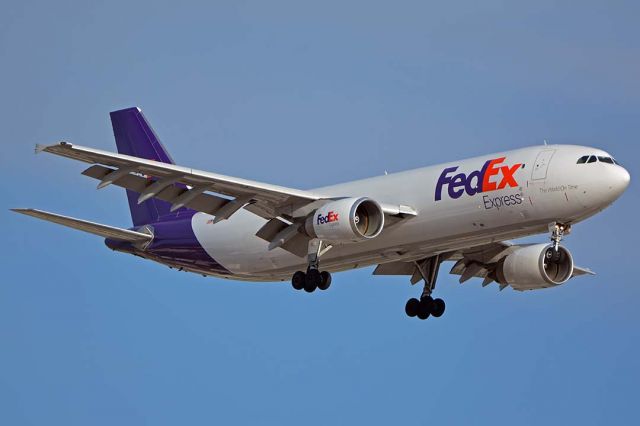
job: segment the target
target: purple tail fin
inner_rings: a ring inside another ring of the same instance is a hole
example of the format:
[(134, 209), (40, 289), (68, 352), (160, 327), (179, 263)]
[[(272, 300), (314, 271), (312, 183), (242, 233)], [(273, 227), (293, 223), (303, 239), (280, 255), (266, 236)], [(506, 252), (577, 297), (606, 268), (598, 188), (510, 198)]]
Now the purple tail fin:
[[(134, 107), (112, 112), (110, 116), (118, 152), (124, 154), (171, 164), (175, 164), (161, 143), (139, 108)], [(170, 204), (153, 198), (138, 204), (138, 198), (139, 194), (133, 191), (127, 190), (127, 194), (133, 225), (138, 226), (156, 222), (159, 218), (170, 214)]]

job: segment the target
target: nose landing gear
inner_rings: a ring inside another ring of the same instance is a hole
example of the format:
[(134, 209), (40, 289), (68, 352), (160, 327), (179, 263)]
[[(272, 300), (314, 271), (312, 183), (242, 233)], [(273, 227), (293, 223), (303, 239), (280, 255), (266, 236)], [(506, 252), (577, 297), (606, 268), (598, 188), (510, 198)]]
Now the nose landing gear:
[(419, 300), (415, 298), (409, 299), (405, 306), (405, 313), (410, 317), (417, 317), (422, 320), (426, 320), (430, 315), (437, 318), (443, 315), (446, 307), (445, 302), (439, 298), (433, 299), (431, 295), (435, 287), (439, 268), (441, 261), (440, 256), (437, 255), (420, 262), (414, 262), (417, 270), (413, 277), (417, 277), (416, 281), (412, 276), (412, 283), (418, 282), (420, 279), (424, 280), (424, 285), (422, 294)]
[(567, 224), (557, 223), (558, 222), (548, 225), (552, 233), (551, 238), (550, 238), (553, 245), (553, 249), (558, 254), (560, 242), (562, 241), (564, 235), (571, 233), (571, 225)]
[(311, 293), (317, 289), (326, 290), (330, 287), (332, 279), (329, 272), (319, 270), (319, 258), (333, 247), (330, 245), (326, 245), (323, 249), (323, 241), (315, 239), (309, 243), (308, 256), (308, 265), (306, 273), (302, 271), (295, 272), (292, 278), (292, 285), (294, 289), (299, 290), (304, 289), (306, 292)]

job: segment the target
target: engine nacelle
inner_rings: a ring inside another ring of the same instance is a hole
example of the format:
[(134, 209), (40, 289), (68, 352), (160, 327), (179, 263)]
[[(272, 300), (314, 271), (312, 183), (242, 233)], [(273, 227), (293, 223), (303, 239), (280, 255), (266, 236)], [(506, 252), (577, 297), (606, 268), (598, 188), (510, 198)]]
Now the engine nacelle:
[(520, 248), (506, 256), (496, 271), (497, 281), (503, 284), (507, 284), (516, 290), (529, 290), (546, 288), (560, 285), (568, 281), (572, 277), (574, 265), (572, 256), (566, 248), (560, 246), (557, 253), (551, 244), (537, 244)]
[(305, 227), (307, 234), (328, 242), (339, 243), (357, 242), (374, 238), (381, 233), (384, 225), (384, 214), (379, 204), (371, 199), (363, 197), (361, 198), (348, 198), (330, 202), (325, 204), (315, 211), (307, 220)]

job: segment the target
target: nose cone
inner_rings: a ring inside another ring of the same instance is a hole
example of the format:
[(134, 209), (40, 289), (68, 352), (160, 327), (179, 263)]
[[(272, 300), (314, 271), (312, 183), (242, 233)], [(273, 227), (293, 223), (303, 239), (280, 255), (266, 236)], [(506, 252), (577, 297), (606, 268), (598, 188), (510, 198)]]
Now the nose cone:
[(628, 171), (621, 166), (611, 167), (608, 178), (609, 188), (612, 196), (616, 199), (623, 194), (629, 185), (630, 181), (630, 175)]

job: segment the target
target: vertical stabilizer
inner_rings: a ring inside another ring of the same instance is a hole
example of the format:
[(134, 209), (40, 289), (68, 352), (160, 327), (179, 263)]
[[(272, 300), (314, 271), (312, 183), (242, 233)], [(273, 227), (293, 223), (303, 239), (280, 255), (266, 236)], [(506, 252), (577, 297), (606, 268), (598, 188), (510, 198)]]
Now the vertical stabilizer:
[[(153, 160), (174, 165), (173, 161), (142, 113), (139, 108), (134, 107), (112, 112), (110, 116), (118, 152), (122, 154)], [(154, 222), (159, 218), (170, 214), (170, 204), (153, 198), (138, 204), (138, 193), (127, 190), (127, 194), (133, 225), (140, 226)]]

